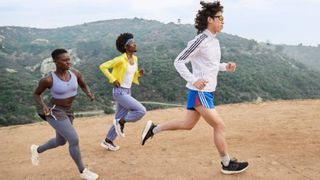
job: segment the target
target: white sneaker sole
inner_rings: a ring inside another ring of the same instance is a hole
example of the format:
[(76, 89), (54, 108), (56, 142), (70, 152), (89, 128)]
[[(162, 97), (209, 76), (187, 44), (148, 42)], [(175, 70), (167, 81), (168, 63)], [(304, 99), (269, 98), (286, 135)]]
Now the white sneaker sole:
[(152, 121), (150, 120), (148, 121), (147, 121), (146, 125), (142, 134), (141, 141), (141, 145), (143, 141), (143, 140), (147, 134), (152, 125)]
[(240, 171), (228, 171), (221, 169), (221, 172), (226, 175), (236, 174), (241, 173), (247, 169), (248, 169), (249, 165), (248, 166)]
[(82, 179), (89, 180), (95, 180), (99, 179), (99, 175), (97, 175), (93, 177), (91, 177), (89, 178), (83, 175), (80, 175), (81, 180)]
[(100, 145), (104, 148), (110, 151), (117, 151), (121, 148), (119, 146), (115, 147), (110, 146), (106, 145), (102, 142)]
[(39, 146), (35, 145), (31, 145), (30, 149), (31, 151), (31, 159), (32, 165), (37, 166), (39, 165), (39, 153), (35, 152), (36, 150)]
[(119, 124), (115, 118), (113, 121), (113, 125), (115, 128), (116, 133), (119, 137), (123, 137), (124, 139), (125, 135), (125, 134), (121, 132), (121, 130), (119, 126), (121, 125), (118, 126), (117, 124)]
[(99, 175), (91, 171), (86, 168), (85, 169), (84, 171), (87, 171), (82, 173), (81, 172), (80, 177), (82, 179), (91, 180), (95, 180), (99, 178)]

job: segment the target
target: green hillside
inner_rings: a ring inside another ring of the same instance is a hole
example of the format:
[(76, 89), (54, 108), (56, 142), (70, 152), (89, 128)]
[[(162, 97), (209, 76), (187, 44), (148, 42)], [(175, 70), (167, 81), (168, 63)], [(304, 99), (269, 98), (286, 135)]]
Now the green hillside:
[(308, 68), (320, 71), (320, 46), (315, 47), (298, 45), (299, 46), (295, 46), (283, 45), (283, 50), (289, 57), (293, 58), (302, 63), (306, 65)]
[[(86, 97), (82, 92), (77, 98), (73, 106), (76, 111), (103, 110), (109, 113), (113, 112), (112, 107), (111, 86), (97, 67), (106, 60), (118, 55), (115, 46), (115, 39), (121, 32), (132, 32), (135, 36), (138, 47), (139, 66), (144, 68), (146, 72), (139, 87), (134, 86), (132, 94), (140, 100), (176, 103), (183, 104), (185, 100), (186, 91), (184, 87), (186, 82), (178, 75), (173, 66), (173, 61), (178, 54), (197, 33), (192, 25), (173, 24), (175, 23), (164, 24), (159, 22), (134, 18), (136, 19), (126, 19), (102, 21), (69, 27), (53, 29), (39, 29), (19, 27), (0, 27), (0, 35), (3, 39), (0, 43), (0, 76), (0, 125), (23, 124), (38, 121), (35, 104), (32, 98), (32, 93), (38, 81), (41, 77), (40, 64), (43, 60), (50, 57), (51, 51), (55, 48), (66, 48), (79, 59), (73, 66), (81, 71), (86, 81), (97, 98), (97, 102), (88, 102)], [(222, 50), (222, 61), (233, 61), (237, 63), (237, 70), (234, 74), (220, 73), (216, 99), (217, 104), (251, 101), (261, 98), (265, 100), (284, 99), (320, 98), (320, 72), (311, 70), (279, 49), (260, 44), (255, 41), (223, 33), (218, 36)], [(48, 101), (48, 92), (44, 97)]]

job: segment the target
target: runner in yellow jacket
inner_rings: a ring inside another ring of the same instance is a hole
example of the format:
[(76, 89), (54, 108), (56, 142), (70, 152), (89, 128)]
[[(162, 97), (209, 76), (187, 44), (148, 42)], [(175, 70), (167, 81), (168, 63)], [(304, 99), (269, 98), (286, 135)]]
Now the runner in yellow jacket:
[[(138, 58), (133, 54), (137, 51), (136, 44), (131, 33), (123, 33), (117, 38), (116, 43), (117, 49), (123, 54), (111, 60), (105, 62), (99, 66), (100, 69), (113, 85), (113, 97), (116, 103), (116, 107), (115, 118), (112, 125), (107, 134), (105, 139), (101, 144), (101, 146), (111, 151), (115, 151), (119, 150), (119, 146), (118, 146), (113, 143), (117, 136), (125, 137), (124, 131), (124, 126), (126, 122), (135, 122), (141, 119), (146, 113), (146, 109), (141, 103), (131, 96), (131, 89), (132, 83), (139, 84), (138, 78), (145, 74), (143, 69), (138, 70)], [(112, 69), (112, 72), (110, 73), (109, 69)]]

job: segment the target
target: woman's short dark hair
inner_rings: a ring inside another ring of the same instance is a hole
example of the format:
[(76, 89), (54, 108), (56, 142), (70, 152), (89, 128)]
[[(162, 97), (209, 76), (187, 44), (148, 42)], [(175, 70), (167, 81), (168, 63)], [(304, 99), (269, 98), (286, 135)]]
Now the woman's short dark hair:
[(56, 50), (52, 51), (51, 55), (54, 61), (55, 60), (56, 60), (60, 54), (68, 53), (67, 50), (63, 49), (54, 49)]
[(208, 24), (207, 19), (209, 16), (211, 17), (215, 16), (218, 12), (223, 12), (223, 6), (221, 6), (220, 1), (208, 2), (209, 3), (202, 1), (200, 3), (202, 7), (198, 12), (195, 19), (195, 27), (198, 31), (198, 34), (202, 32), (206, 29)]
[(128, 39), (132, 39), (133, 38), (133, 34), (129, 33), (123, 33), (119, 35), (116, 41), (116, 46), (119, 52), (120, 51), (122, 53), (126, 52), (125, 46), (125, 42), (126, 43)]

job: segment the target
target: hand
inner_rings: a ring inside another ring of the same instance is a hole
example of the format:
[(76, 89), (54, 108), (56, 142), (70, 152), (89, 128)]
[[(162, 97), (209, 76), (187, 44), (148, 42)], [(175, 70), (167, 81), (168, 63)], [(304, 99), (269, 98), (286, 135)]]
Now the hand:
[(144, 75), (144, 69), (140, 69), (139, 72), (140, 76)]
[(230, 62), (228, 62), (226, 66), (226, 71), (229, 72), (234, 72), (236, 68), (236, 63)]
[(90, 92), (86, 95), (89, 97), (90, 101), (94, 101), (96, 99), (94, 95)]
[(198, 89), (201, 90), (205, 87), (208, 82), (202, 79), (200, 79), (196, 81), (193, 85), (194, 86)]
[(50, 108), (49, 110), (48, 106), (44, 105), (46, 106), (43, 106), (43, 112), (45, 116), (49, 116), (50, 114)]
[(115, 80), (113, 83), (114, 87), (120, 87), (120, 84), (118, 80)]

